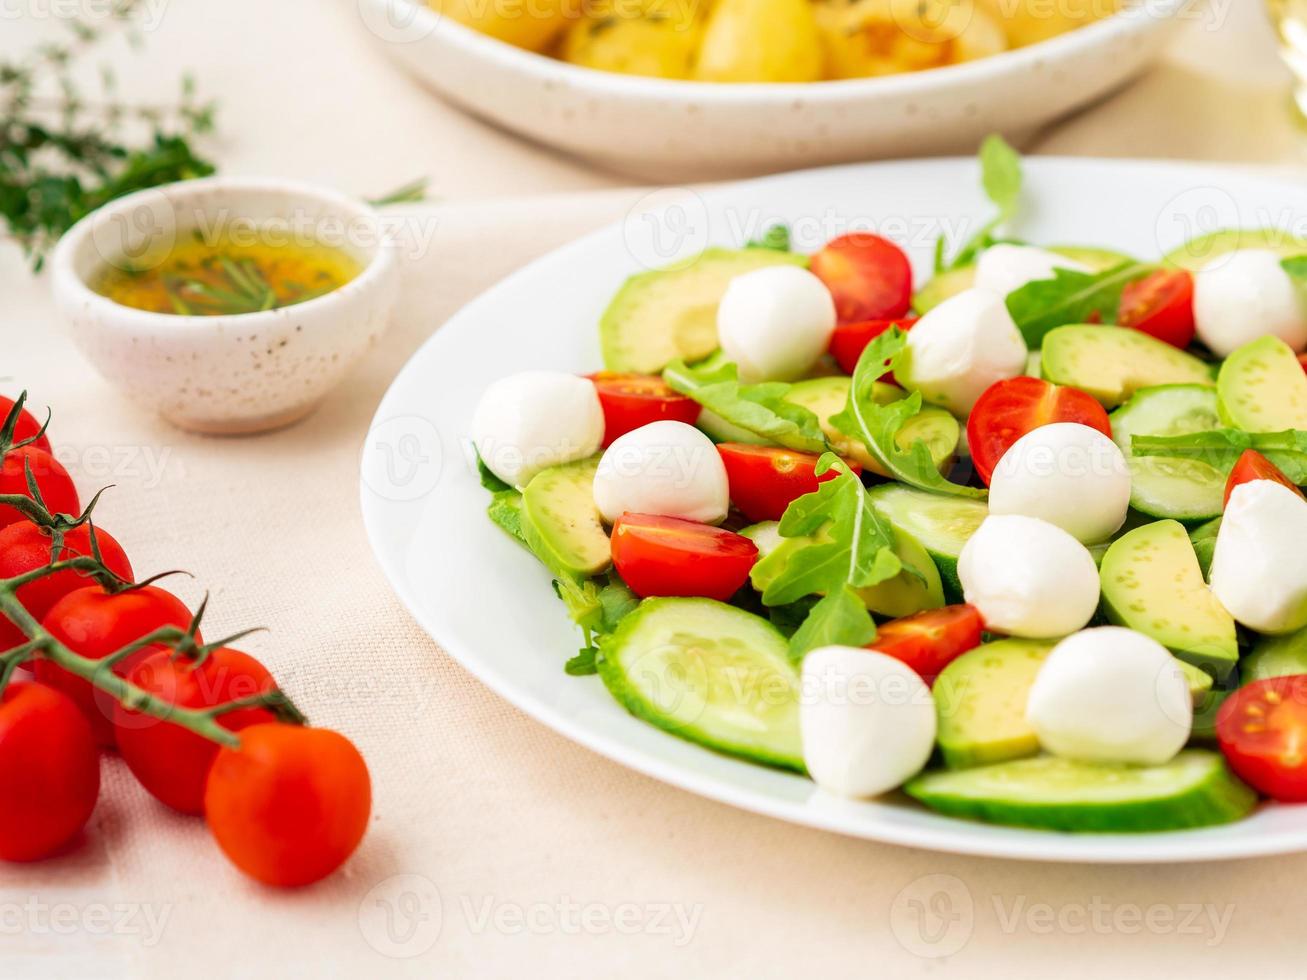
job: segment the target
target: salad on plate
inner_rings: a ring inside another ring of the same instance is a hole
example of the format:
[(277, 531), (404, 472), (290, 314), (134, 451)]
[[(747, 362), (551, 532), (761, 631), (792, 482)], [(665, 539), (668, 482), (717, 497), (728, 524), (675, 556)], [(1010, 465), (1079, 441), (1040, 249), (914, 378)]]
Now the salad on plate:
[(791, 251), (784, 227), (740, 248), (710, 248), (691, 262), (635, 275), (621, 285), (598, 324), (605, 370), (588, 376), (537, 369), (500, 378), (483, 393), (471, 429), (493, 521), (544, 564), (585, 645), (560, 668), (597, 677), (632, 715), (708, 749), (808, 776), (825, 793), (860, 799), (898, 792), (941, 814), (1016, 826), (1075, 832), (1150, 832), (1200, 827), (1242, 819), (1263, 800), (1307, 801), (1307, 498), (1307, 242), (1273, 229), (1221, 231), (1192, 240), (1160, 259), (1124, 255), (1107, 247), (1023, 242), (1007, 232), (1021, 197), (1020, 159), (996, 136), (980, 150), (982, 182), (997, 214), (967, 242), (938, 242), (933, 273), (921, 284), (899, 246), (871, 232), (841, 235), (810, 256)]

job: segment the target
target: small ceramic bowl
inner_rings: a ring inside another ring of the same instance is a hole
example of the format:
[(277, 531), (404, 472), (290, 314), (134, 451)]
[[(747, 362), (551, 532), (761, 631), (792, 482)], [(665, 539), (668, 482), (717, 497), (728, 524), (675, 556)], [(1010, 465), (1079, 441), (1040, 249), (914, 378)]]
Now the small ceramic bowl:
[[(183, 429), (210, 434), (247, 434), (288, 425), (310, 413), (386, 330), (398, 291), (398, 261), (377, 213), (366, 204), (333, 191), (279, 179), (209, 178), (178, 183), (126, 196), (89, 214), (63, 237), (51, 260), (54, 294), (80, 350), (109, 382)], [(358, 276), (332, 292), (296, 305), (240, 315), (196, 316), (154, 313), (123, 306), (94, 292), (87, 283), (106, 264), (158, 253), (186, 234), (221, 232), (225, 229), (298, 236), (343, 250), (360, 265)]]

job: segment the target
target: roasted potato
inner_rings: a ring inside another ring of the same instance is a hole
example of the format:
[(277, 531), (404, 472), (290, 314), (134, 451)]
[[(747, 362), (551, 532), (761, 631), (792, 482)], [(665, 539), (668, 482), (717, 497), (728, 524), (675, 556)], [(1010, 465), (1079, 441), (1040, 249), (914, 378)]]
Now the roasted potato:
[(823, 42), (829, 74), (836, 79), (896, 74), (950, 65), (998, 53), (1008, 46), (999, 23), (969, 0), (821, 0), (816, 5), (816, 18)]
[(695, 70), (695, 77), (702, 80), (725, 82), (805, 82), (823, 78), (823, 56), (813, 8), (808, 0), (717, 0), (707, 20)]
[(482, 33), (527, 50), (542, 52), (550, 46), (570, 22), (581, 15), (583, 0), (426, 0), (432, 9)]
[(567, 62), (597, 69), (628, 74), (681, 79), (690, 77), (703, 30), (703, 20), (697, 0), (599, 0), (587, 6), (586, 16), (571, 25), (564, 37), (558, 54)]
[(1118, 12), (1121, 6), (1121, 0), (1057, 0), (1056, 4), (1045, 0), (978, 0), (979, 5), (1001, 25), (1006, 34), (1010, 47), (1021, 47), (1051, 38)]

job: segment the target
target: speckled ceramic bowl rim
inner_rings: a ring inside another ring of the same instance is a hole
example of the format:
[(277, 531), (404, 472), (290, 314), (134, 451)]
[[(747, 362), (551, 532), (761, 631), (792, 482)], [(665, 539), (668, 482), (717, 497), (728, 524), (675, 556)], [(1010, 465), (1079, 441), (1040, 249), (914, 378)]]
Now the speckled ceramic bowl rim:
[[(896, 75), (799, 83), (719, 83), (625, 75), (576, 65), (510, 45), (438, 14), (419, 0), (401, 0), (413, 4), (414, 27), (420, 32), (441, 34), (446, 41), (504, 69), (539, 78), (540, 82), (562, 84), (580, 92), (612, 94), (663, 102), (668, 100), (719, 105), (769, 104), (798, 98), (808, 102), (839, 102), (864, 96), (913, 96), (933, 92), (942, 85), (980, 83), (995, 75), (1021, 71), (1102, 45), (1114, 37), (1120, 39), (1174, 18), (1198, 0), (1142, 0), (1110, 17), (1035, 44), (961, 64)], [(359, 0), (381, 10), (394, 0)]]
[[(270, 178), (217, 176), (178, 182), (136, 192), (108, 203), (80, 220), (62, 237), (51, 259), (52, 287), (59, 296), (98, 314), (101, 322), (110, 320), (154, 331), (195, 330), (197, 326), (224, 327), (233, 324), (252, 331), (279, 325), (293, 310), (297, 316), (313, 315), (356, 295), (382, 287), (395, 265), (395, 254), (385, 244), (382, 216), (369, 204), (332, 189), (298, 181)], [(247, 192), (278, 194), (310, 202), (348, 222), (365, 221), (375, 229), (375, 242), (369, 246), (355, 246), (354, 253), (367, 260), (357, 276), (334, 290), (301, 303), (251, 313), (202, 316), (145, 311), (119, 304), (93, 291), (76, 268), (76, 257), (96, 227), (163, 192), (174, 207), (184, 207), (188, 199), (221, 199), (222, 194)]]

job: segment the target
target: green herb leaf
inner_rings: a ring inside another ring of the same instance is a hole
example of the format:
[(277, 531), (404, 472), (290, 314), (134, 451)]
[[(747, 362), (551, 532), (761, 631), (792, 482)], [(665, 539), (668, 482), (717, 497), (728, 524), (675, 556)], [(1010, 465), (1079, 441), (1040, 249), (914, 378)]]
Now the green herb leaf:
[(781, 224), (771, 225), (760, 237), (747, 242), (747, 248), (759, 248), (785, 252), (791, 251), (791, 238), (788, 226)]
[(1281, 266), (1294, 282), (1300, 291), (1307, 291), (1307, 255), (1298, 255), (1286, 258), (1281, 261)]
[(521, 514), (522, 496), (518, 491), (510, 489), (494, 493), (488, 509), (488, 514), (492, 522), (523, 544), (529, 547), (522, 530), (522, 518)]
[[(979, 152), (982, 186), (986, 194), (995, 205), (998, 213), (961, 247), (948, 267), (955, 268), (972, 263), (979, 252), (994, 242), (996, 230), (1013, 218), (1019, 201), (1023, 180), (1019, 155), (1000, 135), (992, 134), (982, 142)], [(943, 257), (944, 246), (941, 239), (936, 248), (935, 271), (940, 272), (945, 268)]]
[(514, 489), (511, 485), (499, 478), (487, 467), (478, 451), (474, 450), (476, 454), (476, 463), (481, 485), (485, 489), (493, 493)]
[(850, 386), (849, 397), (844, 410), (830, 419), (831, 424), (846, 435), (861, 440), (893, 479), (921, 489), (942, 494), (978, 498), (986, 496), (984, 490), (953, 483), (941, 474), (925, 442), (918, 440), (905, 450), (898, 445), (897, 436), (905, 424), (922, 411), (922, 398), (918, 391), (905, 398), (886, 404), (878, 404), (874, 397), (875, 384), (906, 348), (906, 334), (896, 327), (873, 339), (861, 355)]
[(739, 383), (736, 366), (726, 361), (714, 367), (689, 367), (678, 359), (663, 371), (663, 378), (674, 390), (691, 398), (726, 421), (781, 446), (800, 451), (816, 453), (824, 452), (828, 447), (817, 416), (807, 408), (783, 400), (792, 386), (779, 382), (746, 385)]
[(1115, 323), (1124, 286), (1151, 273), (1158, 266), (1129, 260), (1102, 272), (1087, 273), (1059, 267), (1054, 270), (1054, 278), (1032, 282), (1010, 293), (1006, 298), (1007, 308), (1030, 348), (1039, 349), (1046, 334), (1058, 326), (1091, 322), (1096, 315), (1105, 323)]
[(857, 592), (846, 585), (824, 597), (813, 606), (812, 610), (790, 639), (789, 653), (792, 660), (798, 664), (810, 650), (829, 645), (842, 645), (863, 647), (875, 638), (876, 630), (872, 619)]
[(1296, 484), (1307, 485), (1307, 430), (1292, 430), (1270, 433), (1250, 433), (1235, 429), (1219, 429), (1173, 436), (1132, 436), (1131, 451), (1134, 456), (1161, 456), (1197, 459), (1225, 472), (1231, 469), (1245, 450), (1253, 449), (1265, 456), (1278, 467)]
[(585, 676), (598, 674), (597, 659), (599, 652), (597, 647), (590, 646), (582, 648), (576, 656), (568, 660), (564, 666), (565, 673), (571, 676)]

